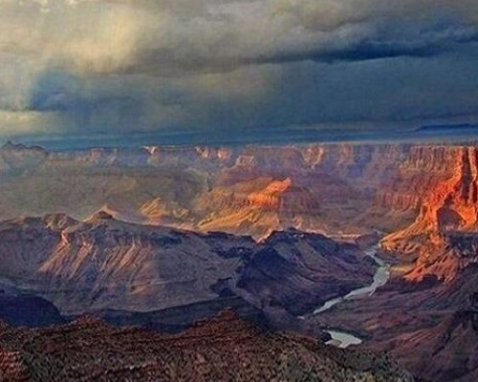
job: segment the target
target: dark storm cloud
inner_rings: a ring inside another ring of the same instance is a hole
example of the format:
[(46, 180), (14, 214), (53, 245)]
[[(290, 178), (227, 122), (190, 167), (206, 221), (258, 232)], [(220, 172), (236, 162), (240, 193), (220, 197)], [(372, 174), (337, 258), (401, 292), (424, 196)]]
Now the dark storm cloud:
[(80, 131), (107, 132), (182, 128), (195, 129), (237, 129), (256, 126), (265, 127), (364, 122), (380, 124), (452, 118), (477, 118), (477, 80), (478, 2), (469, 0), (95, 0), (0, 0), (0, 135), (17, 131), (44, 131), (45, 126), (60, 133)]
[(258, 58), (255, 62), (252, 60), (248, 63), (276, 63), (308, 61), (312, 61), (330, 63), (337, 61), (364, 61), (385, 58), (410, 57), (429, 57), (452, 51), (460, 44), (474, 43), (478, 41), (478, 28), (472, 28), (455, 31), (444, 36), (443, 35), (426, 37), (426, 36), (416, 40), (392, 40), (368, 38), (355, 42), (352, 42), (347, 46), (341, 49), (335, 49), (331, 48), (294, 53), (287, 53), (267, 58)]

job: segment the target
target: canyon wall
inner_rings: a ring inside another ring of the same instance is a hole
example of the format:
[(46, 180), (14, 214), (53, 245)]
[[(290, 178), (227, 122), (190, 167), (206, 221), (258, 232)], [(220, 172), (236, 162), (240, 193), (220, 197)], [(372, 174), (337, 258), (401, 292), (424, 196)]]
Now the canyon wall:
[[(382, 243), (384, 249), (415, 258), (423, 265), (429, 253), (448, 252), (446, 234), (476, 231), (478, 217), (477, 148), (473, 146), (420, 144), (341, 144), (264, 147), (254, 146), (216, 148), (204, 147), (148, 147), (133, 149), (95, 149), (66, 152), (49, 152), (41, 148), (7, 144), (0, 149), (0, 219), (13, 218), (20, 215), (35, 216), (61, 212), (82, 220), (99, 211), (105, 211), (116, 218), (135, 223), (168, 226), (202, 232), (217, 231), (253, 236), (257, 240), (263, 240), (274, 231), (291, 228), (334, 235), (359, 235), (378, 230), (389, 234)], [(455, 259), (449, 264), (451, 277), (460, 266)], [(416, 271), (411, 278), (421, 280), (428, 272)], [(445, 272), (434, 272), (441, 278), (446, 278)]]
[[(337, 325), (368, 339), (371, 350), (392, 351), (402, 363), (421, 376), (431, 377), (435, 366), (442, 381), (451, 375), (476, 375), (476, 362), (465, 357), (461, 365), (452, 339), (471, 352), (476, 350), (476, 309), (470, 309), (469, 296), (476, 294), (478, 251), (478, 147), (461, 145), (403, 144), (343, 144), (272, 147), (253, 146), (226, 148), (190, 147), (147, 147), (135, 149), (96, 149), (68, 152), (49, 152), (41, 148), (8, 144), (0, 149), (0, 220), (14, 218), (0, 223), (0, 286), (16, 284), (56, 303), (63, 313), (78, 313), (89, 310), (131, 309), (150, 314), (155, 310), (209, 302), (216, 303), (218, 298), (238, 298), (274, 318), (278, 308), (284, 321), (312, 311), (324, 301), (371, 282), (375, 265), (356, 246), (332, 241), (319, 233), (351, 238), (364, 234), (384, 235), (380, 248), (395, 265), (391, 281), (367, 300), (347, 301), (341, 308), (304, 321), (317, 327)], [(438, 354), (436, 361), (429, 350)]]
[(430, 189), (453, 173), (457, 147), (365, 144), (343, 144), (272, 147), (251, 146), (226, 148), (190, 147), (147, 147), (135, 149), (96, 149), (66, 152), (49, 152), (39, 147), (28, 147), (9, 143), (0, 149), (0, 219), (13, 218), (20, 215), (39, 216), (49, 213), (65, 213), (79, 219), (84, 219), (102, 208), (120, 219), (138, 223), (158, 224), (203, 231), (216, 230), (252, 235), (257, 238), (267, 236), (272, 230), (293, 227), (303, 230), (333, 233), (343, 231), (351, 233), (364, 233), (373, 229), (392, 231), (409, 223), (416, 215), (423, 199)]
[(432, 160), (427, 160), (427, 155), (419, 164), (431, 173), (442, 174), (431, 181), (426, 194), (420, 199), (418, 216), (412, 224), (405, 228), (391, 234), (384, 239), (382, 244), (385, 249), (407, 255), (411, 254), (417, 257), (416, 267), (406, 277), (411, 280), (421, 280), (428, 275), (435, 275), (441, 280), (452, 280), (460, 270), (478, 260), (476, 253), (476, 232), (478, 220), (478, 149), (474, 147), (452, 147), (445, 151), (436, 149), (432, 150), (435, 155), (439, 154), (441, 166), (434, 164)]
[(15, 286), (18, 290), (44, 297), (55, 304), (63, 314), (76, 314), (89, 311), (112, 309), (145, 312), (217, 299), (220, 295), (238, 295), (261, 309), (271, 304), (295, 315), (307, 313), (323, 301), (340, 295), (371, 281), (374, 267), (372, 262), (367, 260), (356, 245), (337, 243), (321, 235), (290, 230), (273, 234), (262, 243), (257, 243), (250, 237), (218, 233), (204, 234), (162, 227), (125, 223), (104, 212), (99, 212), (82, 223), (64, 215), (47, 215), (41, 218), (22, 218), (0, 223), (0, 281)]

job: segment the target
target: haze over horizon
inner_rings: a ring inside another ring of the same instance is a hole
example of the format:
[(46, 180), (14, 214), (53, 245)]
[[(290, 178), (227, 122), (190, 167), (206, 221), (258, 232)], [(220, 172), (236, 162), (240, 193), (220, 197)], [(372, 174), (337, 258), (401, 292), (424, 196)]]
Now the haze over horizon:
[[(478, 116), (478, 2), (471, 0), (417, 0), (413, 1), (341, 0), (199, 0), (0, 0), (0, 140), (5, 141), (12, 137), (19, 141), (92, 140), (124, 143), (137, 136), (152, 137), (159, 142), (177, 142), (164, 137), (180, 137), (180, 142), (268, 142), (381, 138), (396, 139), (424, 125), (477, 123)], [(441, 136), (428, 131), (429, 138)]]
[(376, 129), (371, 129), (360, 131), (352, 129), (261, 129), (250, 129), (246, 131), (227, 131), (222, 130), (204, 131), (199, 130), (173, 131), (133, 132), (126, 134), (65, 135), (19, 135), (0, 138), (0, 145), (17, 144), (28, 146), (39, 146), (48, 150), (82, 150), (100, 147), (105, 148), (139, 148), (147, 146), (181, 146), (236, 147), (253, 145), (262, 146), (277, 146), (344, 143), (349, 144), (390, 144), (415, 143), (459, 145), (466, 144), (475, 144), (478, 140), (478, 124), (427, 125), (414, 129), (398, 129), (390, 131), (383, 131)]

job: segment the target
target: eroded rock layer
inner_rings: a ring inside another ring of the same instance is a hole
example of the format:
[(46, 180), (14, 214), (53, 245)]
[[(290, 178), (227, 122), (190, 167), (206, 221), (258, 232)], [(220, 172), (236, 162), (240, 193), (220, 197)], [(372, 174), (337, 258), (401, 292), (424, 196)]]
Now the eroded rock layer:
[[(371, 280), (375, 266), (356, 245), (340, 244), (319, 234), (305, 233), (293, 230), (273, 234), (260, 244), (249, 237), (220, 233), (204, 234), (156, 226), (148, 226), (122, 222), (102, 210), (82, 223), (65, 215), (48, 215), (41, 218), (22, 218), (0, 223), (0, 281), (43, 297), (53, 302), (63, 313), (74, 314), (92, 310), (113, 309), (136, 311), (150, 311), (216, 299), (220, 294), (231, 293), (241, 296), (259, 306), (275, 305), (290, 313), (304, 313), (320, 302), (365, 284)], [(281, 293), (270, 293), (280, 289)]]
[(405, 225), (415, 218), (428, 191), (453, 177), (456, 169), (463, 160), (463, 153), (469, 151), (468, 158), (473, 158), (472, 149), (460, 146), (344, 144), (268, 147), (252, 146), (229, 148), (187, 147), (149, 147), (134, 149), (96, 149), (65, 152), (49, 152), (41, 148), (7, 144), (0, 151), (0, 218), (4, 219), (24, 215), (31, 216), (62, 212), (81, 220), (102, 209), (120, 219), (138, 223), (158, 224), (204, 231), (217, 230), (263, 238), (273, 230), (293, 227), (303, 230), (333, 233), (341, 231), (364, 233), (373, 228), (389, 231)]

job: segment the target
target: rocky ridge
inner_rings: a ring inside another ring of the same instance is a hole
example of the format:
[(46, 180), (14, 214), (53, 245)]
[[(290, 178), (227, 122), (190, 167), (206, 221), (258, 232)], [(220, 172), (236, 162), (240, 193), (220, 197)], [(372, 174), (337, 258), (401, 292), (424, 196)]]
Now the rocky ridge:
[(7, 329), (0, 332), (0, 381), (66, 382), (71, 381), (177, 381), (185, 380), (206, 381), (214, 380), (229, 381), (245, 380), (249, 381), (282, 380), (292, 381), (313, 380), (342, 381), (346, 380), (363, 381), (413, 381), (412, 377), (401, 370), (387, 358), (370, 354), (335, 350), (309, 338), (263, 331), (240, 319), (229, 311), (199, 324), (177, 336), (169, 336), (134, 328), (114, 329), (96, 320), (83, 319), (67, 325), (45, 329), (26, 330)]
[(313, 145), (278, 147), (251, 146), (227, 148), (191, 147), (149, 147), (134, 149), (95, 149), (66, 152), (49, 152), (41, 148), (7, 144), (0, 151), (0, 193), (3, 197), (0, 201), (0, 218), (5, 219), (21, 215), (34, 216), (61, 212), (82, 220), (106, 206), (117, 218), (137, 223), (159, 224), (204, 231), (219, 230), (242, 234), (251, 234), (258, 238), (264, 237), (273, 229), (293, 227), (305, 230), (334, 233), (343, 230), (364, 233), (371, 227), (387, 230), (398, 228), (415, 217), (422, 199), (430, 188), (450, 175), (460, 147), (452, 146), (347, 144)]
[[(249, 237), (218, 233), (204, 234), (156, 226), (148, 226), (121, 222), (103, 210), (83, 222), (64, 215), (47, 215), (41, 218), (21, 218), (0, 223), (0, 278), (19, 289), (41, 296), (51, 301), (65, 314), (76, 314), (88, 311), (110, 309), (137, 311), (151, 311), (216, 299), (220, 295), (226, 293), (237, 295), (259, 307), (272, 304), (291, 314), (301, 314), (325, 299), (366, 284), (372, 277), (375, 266), (356, 245), (338, 243), (321, 235), (292, 230), (274, 233), (262, 243), (257, 243)], [(282, 293), (270, 294), (271, 289), (280, 289)]]

